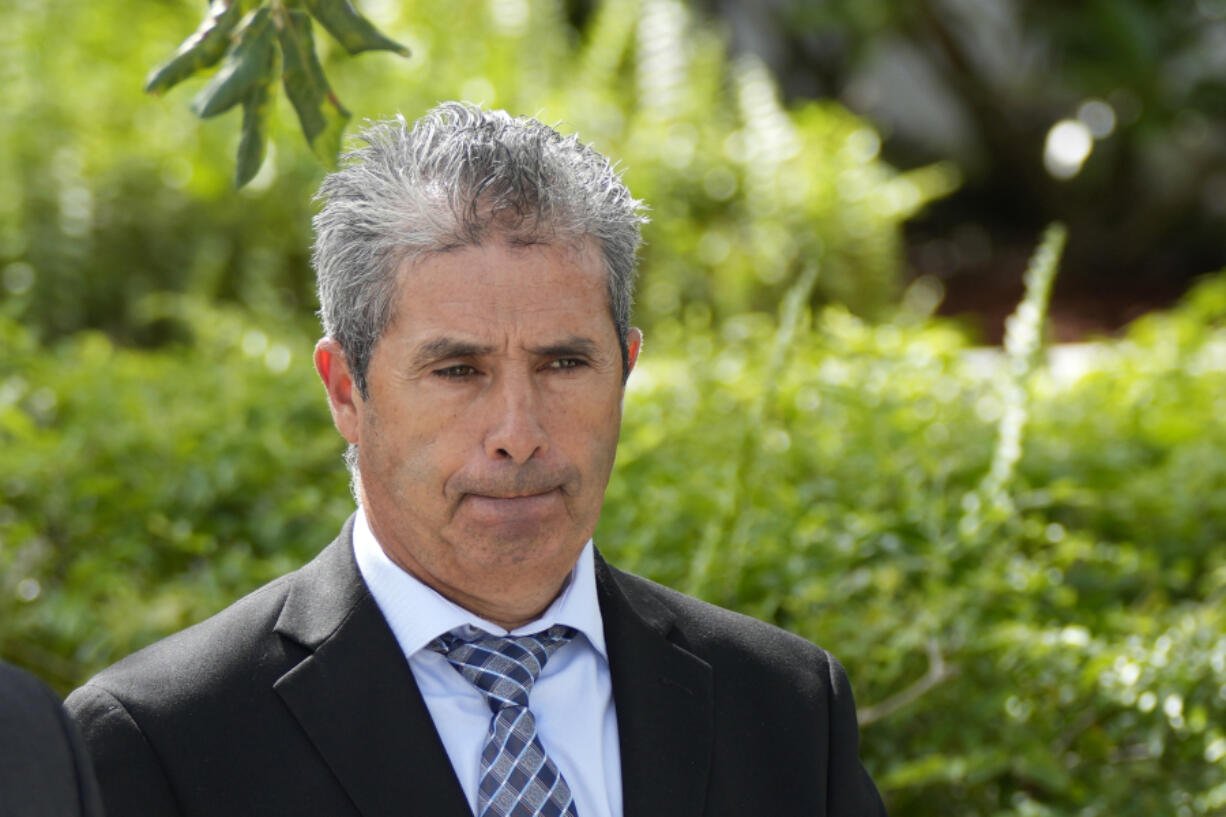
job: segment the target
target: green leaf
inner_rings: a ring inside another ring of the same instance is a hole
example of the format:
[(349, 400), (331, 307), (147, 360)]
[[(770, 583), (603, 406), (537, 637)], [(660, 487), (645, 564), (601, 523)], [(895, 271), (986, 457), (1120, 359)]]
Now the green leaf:
[(340, 148), (341, 136), (350, 114), (341, 104), (329, 86), (315, 51), (311, 19), (305, 11), (285, 10), (278, 20), (278, 31), (283, 57), (283, 81), (286, 93), (296, 111), (306, 140), (317, 157), (329, 167), (334, 167)]
[(274, 47), (269, 7), (261, 7), (247, 16), (237, 34), (238, 39), (222, 66), (210, 81), (197, 95), (192, 103), (193, 110), (203, 119), (222, 113), (240, 102), (251, 88), (266, 76), (269, 57)]
[(241, 137), (237, 153), (235, 180), (236, 187), (242, 187), (254, 177), (264, 161), (267, 138), (267, 124), (271, 109), (272, 91), (276, 70), (276, 51), (269, 48), (263, 78), (249, 89), (242, 101), (243, 113)]
[(372, 23), (358, 12), (348, 0), (306, 0), (306, 5), (310, 12), (347, 51), (351, 55), (372, 50), (388, 50), (407, 57), (410, 53), (409, 49), (387, 37), (377, 30)]
[(237, 0), (213, 0), (209, 14), (193, 34), (181, 44), (172, 58), (153, 69), (146, 79), (145, 92), (159, 94), (201, 69), (214, 65), (225, 54), (229, 41), (229, 36), (242, 14), (241, 5)]

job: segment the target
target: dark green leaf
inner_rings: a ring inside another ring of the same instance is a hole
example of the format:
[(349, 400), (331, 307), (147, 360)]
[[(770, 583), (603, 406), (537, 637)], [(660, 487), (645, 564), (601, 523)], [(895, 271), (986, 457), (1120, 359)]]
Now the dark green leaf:
[(237, 153), (235, 181), (237, 187), (242, 187), (254, 177), (263, 163), (267, 138), (267, 123), (271, 108), (272, 86), (275, 80), (276, 54), (273, 49), (269, 49), (263, 78), (249, 89), (242, 101), (243, 109), (242, 133)]
[(253, 85), (261, 81), (266, 76), (269, 57), (274, 47), (269, 7), (262, 7), (247, 15), (237, 34), (237, 43), (232, 49), (218, 72), (193, 100), (192, 108), (202, 119), (222, 113), (241, 101)]
[(305, 137), (315, 155), (328, 166), (334, 166), (339, 152), (341, 136), (350, 114), (340, 103), (330, 88), (315, 51), (310, 15), (305, 12), (288, 9), (278, 21), (278, 30), (283, 56), (283, 80), (286, 93), (295, 108)]
[(145, 92), (159, 94), (201, 69), (209, 67), (216, 63), (226, 51), (230, 35), (241, 15), (241, 4), (236, 0), (213, 0), (209, 14), (194, 33), (182, 43), (172, 58), (152, 70), (146, 79)]
[(375, 28), (373, 24), (358, 12), (348, 0), (306, 0), (306, 4), (311, 13), (347, 51), (351, 55), (371, 50), (390, 50), (404, 57), (410, 54), (409, 49), (385, 36)]

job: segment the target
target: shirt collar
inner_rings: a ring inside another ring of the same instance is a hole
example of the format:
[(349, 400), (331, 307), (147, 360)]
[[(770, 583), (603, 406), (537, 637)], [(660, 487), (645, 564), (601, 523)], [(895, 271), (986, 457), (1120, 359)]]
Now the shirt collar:
[[(374, 535), (363, 509), (359, 505), (353, 528), (353, 548), (358, 568), (406, 657), (410, 657), (439, 635), (465, 625), (473, 626), (494, 634), (506, 634), (505, 629), (452, 602), (391, 561)], [(535, 633), (558, 623), (577, 629), (607, 662), (603, 623), (596, 593), (593, 543), (590, 539), (585, 545), (562, 591), (538, 619), (512, 631), (512, 635)]]

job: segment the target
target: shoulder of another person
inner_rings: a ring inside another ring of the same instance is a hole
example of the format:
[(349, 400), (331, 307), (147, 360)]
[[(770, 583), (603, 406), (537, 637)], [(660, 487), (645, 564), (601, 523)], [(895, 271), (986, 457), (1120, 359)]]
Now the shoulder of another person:
[(58, 700), (45, 684), (33, 675), (23, 670), (5, 663), (0, 663), (0, 687), (4, 694), (0, 698), (0, 702), (9, 705), (19, 702), (23, 703), (36, 701), (58, 705)]
[(0, 662), (0, 815), (19, 814), (98, 815), (101, 809), (91, 768), (79, 735), (63, 708), (57, 695), (37, 677), (22, 670)]
[(0, 724), (4, 727), (0, 732), (16, 734), (29, 730), (40, 730), (44, 737), (59, 736), (62, 729), (61, 723), (62, 717), (60, 700), (48, 686), (31, 673), (5, 663), (0, 663)]

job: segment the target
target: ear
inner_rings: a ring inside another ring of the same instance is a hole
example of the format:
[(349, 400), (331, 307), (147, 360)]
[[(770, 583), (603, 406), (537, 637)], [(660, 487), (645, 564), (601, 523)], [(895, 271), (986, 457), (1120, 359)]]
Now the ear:
[(642, 347), (643, 337), (642, 331), (635, 327), (631, 327), (627, 334), (627, 377), (634, 368)]
[(348, 442), (357, 444), (360, 424), (361, 397), (354, 385), (345, 355), (337, 341), (329, 336), (317, 342), (314, 352), (315, 367), (326, 389), (330, 408), (337, 429)]

